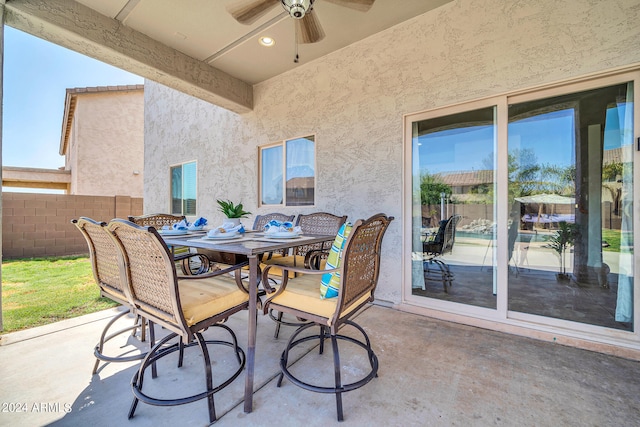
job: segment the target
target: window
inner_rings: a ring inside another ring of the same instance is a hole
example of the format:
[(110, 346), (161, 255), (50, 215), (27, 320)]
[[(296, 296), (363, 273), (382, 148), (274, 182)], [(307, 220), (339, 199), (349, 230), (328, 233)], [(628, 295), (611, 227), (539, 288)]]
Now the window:
[(306, 136), (263, 147), (260, 148), (260, 205), (308, 206), (315, 204), (315, 136)]
[(171, 214), (180, 215), (196, 215), (196, 162), (190, 162), (175, 166), (170, 167), (171, 209)]

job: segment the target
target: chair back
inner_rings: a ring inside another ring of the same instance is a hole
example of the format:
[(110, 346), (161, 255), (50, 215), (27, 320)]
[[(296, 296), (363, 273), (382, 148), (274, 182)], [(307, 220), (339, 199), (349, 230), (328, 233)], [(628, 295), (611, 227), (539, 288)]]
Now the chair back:
[[(301, 227), (302, 233), (307, 234), (332, 235), (336, 236), (340, 228), (347, 220), (347, 216), (339, 216), (325, 212), (319, 212), (308, 214), (299, 214), (295, 225)], [(330, 248), (331, 242), (325, 244), (319, 243), (294, 247), (294, 255), (305, 256), (310, 250), (321, 250)]]
[(440, 256), (452, 251), (455, 240), (455, 236), (456, 228), (461, 216), (457, 214), (450, 216), (449, 219), (440, 221), (440, 225), (435, 237), (432, 241), (426, 241), (423, 245), (423, 251), (434, 256)]
[(108, 298), (125, 305), (131, 306), (131, 300), (125, 280), (126, 280), (121, 274), (118, 255), (119, 249), (106, 228), (106, 223), (102, 222), (98, 222), (92, 219), (83, 217), (71, 221), (83, 235), (88, 245), (94, 278), (101, 291), (101, 295)]
[(280, 213), (267, 213), (269, 214), (257, 215), (255, 218), (253, 226), (253, 230), (257, 230), (262, 231), (265, 225), (271, 221), (275, 220), (283, 222), (293, 222), (295, 215), (288, 215)]
[(445, 225), (442, 245), (441, 254), (448, 253), (452, 251), (455, 241), (455, 234), (457, 225), (461, 217), (460, 215), (455, 214), (450, 217), (447, 221)]
[(151, 226), (155, 227), (157, 229), (162, 229), (162, 227), (166, 225), (170, 226), (171, 225), (179, 222), (187, 218), (183, 215), (161, 214), (147, 214), (149, 215), (135, 216), (128, 216), (129, 221), (137, 225), (146, 227)]
[(127, 280), (136, 309), (143, 317), (160, 324), (184, 337), (189, 336), (188, 327), (183, 315), (179, 297), (178, 286), (175, 265), (172, 255), (161, 237), (153, 227), (141, 227), (129, 221), (118, 219), (113, 219), (106, 228), (112, 233), (121, 249), (120, 253), (124, 263)]
[(380, 213), (365, 220), (358, 220), (354, 225), (346, 241), (342, 256), (340, 275), (341, 279), (338, 306), (332, 322), (336, 323), (346, 309), (370, 292), (371, 296), (369, 300), (373, 300), (373, 296), (378, 280), (380, 265), (382, 239), (390, 223), (394, 218)]

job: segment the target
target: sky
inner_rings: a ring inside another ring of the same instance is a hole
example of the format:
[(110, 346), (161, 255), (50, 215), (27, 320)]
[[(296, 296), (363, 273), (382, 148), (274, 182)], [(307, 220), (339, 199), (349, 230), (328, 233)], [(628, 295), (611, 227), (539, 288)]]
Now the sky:
[(64, 157), (59, 155), (59, 150), (66, 92), (66, 88), (144, 84), (143, 78), (9, 27), (4, 26), (4, 66), (2, 150), (2, 166), (13, 166), (56, 169), (64, 165)]

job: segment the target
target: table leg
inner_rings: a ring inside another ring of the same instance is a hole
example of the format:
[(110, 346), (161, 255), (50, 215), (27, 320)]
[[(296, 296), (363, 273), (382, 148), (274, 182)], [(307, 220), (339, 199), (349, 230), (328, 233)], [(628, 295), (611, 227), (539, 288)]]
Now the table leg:
[(249, 414), (252, 410), (254, 370), (255, 360), (256, 331), (257, 329), (257, 299), (258, 273), (258, 260), (256, 254), (249, 257), (249, 288), (248, 329), (247, 362), (246, 366), (245, 385), (244, 412)]

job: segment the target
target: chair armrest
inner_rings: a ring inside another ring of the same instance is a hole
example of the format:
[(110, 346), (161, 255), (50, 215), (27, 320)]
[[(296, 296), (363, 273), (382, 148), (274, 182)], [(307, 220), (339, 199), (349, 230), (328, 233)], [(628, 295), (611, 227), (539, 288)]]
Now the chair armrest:
[(174, 261), (178, 261), (196, 256), (200, 256), (202, 254), (194, 253), (184, 253), (182, 254), (174, 255)]
[(327, 258), (330, 251), (318, 249), (314, 249), (316, 250), (311, 250), (307, 252), (305, 256), (304, 263), (305, 268), (309, 269), (320, 270), (320, 263), (322, 259)]
[[(275, 290), (278, 294), (285, 288), (289, 278), (289, 272), (317, 275), (339, 271), (339, 268), (320, 270), (310, 269), (301, 267), (297, 267), (274, 264), (270, 264), (262, 271), (262, 282), (267, 293), (273, 293)], [(277, 291), (269, 285), (269, 270), (272, 268), (279, 268), (282, 272), (282, 281), (280, 286)]]
[(244, 261), (244, 262), (227, 267), (227, 268), (215, 270), (208, 273), (193, 276), (189, 275), (177, 277), (182, 280), (185, 279), (187, 280), (192, 279), (199, 279), (213, 277), (224, 274), (232, 272), (248, 265), (249, 263), (248, 261)]
[(208, 273), (198, 275), (194, 275), (178, 276), (178, 280), (186, 280), (201, 279), (219, 276), (227, 273), (235, 272), (235, 281), (239, 288), (244, 292), (249, 293), (248, 289), (242, 281), (242, 267), (247, 266), (250, 262), (246, 261), (241, 263), (233, 265), (223, 269), (219, 269)]

